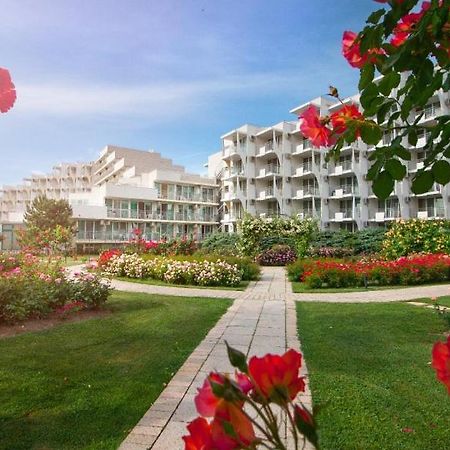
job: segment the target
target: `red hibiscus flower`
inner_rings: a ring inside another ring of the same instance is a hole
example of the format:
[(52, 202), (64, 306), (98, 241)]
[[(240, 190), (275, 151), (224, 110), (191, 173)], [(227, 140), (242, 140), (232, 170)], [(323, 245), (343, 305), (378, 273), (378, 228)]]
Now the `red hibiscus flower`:
[(436, 372), (437, 377), (439, 381), (446, 385), (450, 396), (450, 336), (449, 336), (446, 343), (444, 342), (437, 342), (434, 346), (432, 352), (432, 365)]
[(296, 351), (291, 349), (281, 356), (269, 354), (261, 358), (256, 357), (252, 357), (249, 362), (249, 374), (255, 387), (255, 390), (267, 400), (280, 404), (284, 404), (288, 399), (293, 400), (300, 391), (304, 391), (305, 385), (303, 378), (299, 376), (299, 370), (301, 366), (301, 354)]
[(333, 127), (333, 131), (338, 134), (344, 133), (347, 129), (347, 124), (348, 120), (354, 119), (362, 119), (363, 115), (359, 111), (356, 105), (352, 104), (350, 105), (346, 105), (331, 115), (331, 122)]
[[(218, 407), (211, 426), (214, 449), (221, 450), (230, 450), (239, 449), (243, 447), (247, 448), (253, 444), (256, 438), (252, 423), (242, 410), (242, 407), (233, 403), (222, 401)], [(225, 427), (232, 427), (233, 435), (226, 432)]]
[(397, 47), (403, 44), (407, 40), (410, 35), (415, 29), (422, 18), (426, 10), (430, 8), (431, 4), (430, 2), (423, 2), (421, 11), (416, 13), (411, 13), (404, 16), (396, 26), (393, 31), (393, 36), (391, 40), (391, 44)]
[(14, 84), (12, 82), (10, 74), (8, 70), (0, 67), (0, 112), (5, 113), (11, 109), (14, 104), (16, 100), (16, 92)]
[(312, 144), (317, 147), (324, 146), (329, 146), (334, 144), (335, 140), (332, 135), (332, 131), (322, 123), (317, 110), (314, 106), (310, 105), (299, 117), (302, 121), (300, 125), (300, 130), (305, 138), (310, 139)]
[(208, 422), (203, 417), (197, 418), (188, 425), (187, 428), (191, 435), (186, 436), (182, 436), (185, 443), (185, 450), (213, 450), (213, 446), (211, 428)]

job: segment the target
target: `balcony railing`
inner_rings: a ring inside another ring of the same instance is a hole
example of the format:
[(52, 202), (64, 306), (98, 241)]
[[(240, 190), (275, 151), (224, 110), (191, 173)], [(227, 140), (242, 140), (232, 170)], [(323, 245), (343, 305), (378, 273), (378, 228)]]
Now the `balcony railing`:
[(227, 178), (235, 176), (241, 176), (245, 173), (244, 172), (242, 168), (233, 168), (229, 169), (226, 169), (224, 172), (224, 178)]
[(237, 154), (237, 147), (233, 145), (229, 145), (231, 146), (226, 146), (223, 150), (223, 158), (226, 158), (231, 156)]
[(341, 197), (345, 195), (359, 195), (359, 190), (356, 186), (352, 186), (348, 185), (350, 186), (342, 186), (338, 188), (331, 191), (330, 193), (331, 197)]
[(354, 220), (358, 215), (358, 211), (356, 209), (354, 210), (350, 208), (348, 208), (335, 213), (334, 218), (335, 221), (341, 221), (346, 219), (350, 219)]
[(269, 187), (263, 190), (258, 193), (258, 199), (261, 200), (262, 200), (273, 197), (274, 195), (274, 189), (273, 187)]
[(305, 187), (302, 189), (298, 189), (296, 192), (296, 197), (298, 198), (302, 198), (308, 196), (318, 196), (320, 195), (318, 187)]
[(273, 175), (278, 175), (280, 172), (280, 166), (279, 166), (275, 164), (271, 164), (259, 170), (258, 176), (261, 177)]
[(215, 220), (214, 215), (207, 214), (185, 213), (180, 213), (172, 211), (158, 213), (156, 212), (151, 212), (127, 210), (123, 209), (113, 210), (109, 209), (107, 214), (108, 218), (117, 218), (151, 220), (178, 221), (191, 221), (214, 222)]
[(421, 219), (434, 218), (444, 218), (445, 216), (445, 212), (444, 208), (440, 207), (429, 207), (425, 209), (420, 209), (417, 214), (417, 217)]

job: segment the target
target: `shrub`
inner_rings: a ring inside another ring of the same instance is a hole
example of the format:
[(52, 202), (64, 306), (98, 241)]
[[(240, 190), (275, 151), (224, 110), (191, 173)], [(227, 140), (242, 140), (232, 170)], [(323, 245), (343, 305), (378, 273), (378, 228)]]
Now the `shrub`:
[(411, 285), (450, 280), (450, 256), (442, 254), (427, 254), (425, 255), (412, 255), (408, 257), (402, 257), (394, 261), (378, 260), (363, 260), (355, 262), (347, 262), (336, 260), (323, 260), (298, 262), (290, 268), (291, 276), (299, 275), (301, 281), (305, 282), (308, 287), (315, 288), (324, 286), (332, 288), (353, 287), (368, 285)]
[(39, 318), (44, 317), (53, 311), (58, 311), (74, 301), (86, 308), (97, 308), (106, 301), (110, 291), (109, 286), (96, 276), (91, 274), (81, 275), (69, 279), (59, 264), (52, 261), (42, 261), (29, 255), (19, 255), (20, 265), (9, 271), (1, 271), (0, 276), (0, 322), (12, 322), (32, 317)]
[(189, 260), (185, 259), (176, 259), (157, 256), (152, 258), (143, 259), (138, 254), (128, 255), (124, 254), (119, 256), (114, 256), (109, 263), (104, 269), (104, 273), (111, 276), (126, 276), (130, 278), (151, 278), (165, 281), (172, 284), (187, 284), (207, 286), (234, 286), (239, 284), (242, 279), (242, 272), (237, 264), (231, 264), (226, 261), (218, 259), (212, 261), (204, 260), (200, 261), (193, 258)]
[(109, 262), (113, 256), (118, 256), (122, 254), (122, 251), (118, 249), (109, 249), (104, 251), (100, 254), (100, 255), (97, 262), (98, 267), (102, 268), (106, 266)]
[(264, 266), (284, 266), (293, 262), (297, 259), (297, 255), (289, 246), (283, 245), (276, 245), (271, 248), (262, 252), (262, 253), (257, 256), (256, 261), (260, 264)]
[(223, 256), (238, 256), (237, 244), (240, 236), (236, 233), (215, 232), (211, 234), (202, 242), (201, 247), (201, 253), (219, 254)]
[(409, 220), (400, 220), (395, 222), (387, 233), (382, 245), (382, 251), (383, 255), (390, 259), (394, 259), (416, 253), (450, 253), (450, 220), (433, 220), (411, 219)]
[(251, 216), (248, 213), (240, 223), (240, 238), (238, 244), (238, 248), (241, 254), (247, 256), (255, 256), (262, 252), (260, 245), (263, 239), (278, 236), (291, 239), (295, 242), (295, 251), (300, 256), (305, 256), (311, 244), (311, 240), (313, 236), (318, 230), (316, 221), (311, 219), (306, 219), (302, 220), (296, 217), (291, 218), (277, 217), (267, 219)]

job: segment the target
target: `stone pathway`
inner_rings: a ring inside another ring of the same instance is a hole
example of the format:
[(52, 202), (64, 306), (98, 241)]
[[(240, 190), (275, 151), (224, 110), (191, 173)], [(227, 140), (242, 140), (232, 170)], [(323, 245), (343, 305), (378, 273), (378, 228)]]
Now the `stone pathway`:
[[(238, 294), (234, 303), (190, 356), (169, 383), (165, 389), (121, 445), (120, 450), (174, 450), (183, 449), (182, 436), (186, 434), (186, 425), (197, 416), (194, 403), (194, 397), (210, 370), (234, 372), (227, 359), (225, 340), (248, 355), (262, 355), (266, 353), (282, 353), (288, 348), (300, 349), (297, 335), (295, 305), (292, 300), (291, 287), (285, 276), (284, 268), (263, 268), (262, 277), (258, 282), (252, 283), (246, 291)], [(306, 391), (300, 398), (305, 405), (311, 408), (311, 397), (308, 385)], [(229, 291), (221, 291), (221, 297), (228, 297)], [(180, 289), (187, 295), (192, 295), (190, 290)], [(307, 375), (306, 366), (302, 370), (302, 375)]]

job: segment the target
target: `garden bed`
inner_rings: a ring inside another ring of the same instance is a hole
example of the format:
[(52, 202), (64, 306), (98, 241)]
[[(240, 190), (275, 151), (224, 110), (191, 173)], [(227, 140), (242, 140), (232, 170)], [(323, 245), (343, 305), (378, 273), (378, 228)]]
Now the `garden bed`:
[(323, 406), (317, 418), (322, 449), (393, 449), (406, 448), (410, 450), (448, 449), (448, 418), (450, 414), (450, 405), (445, 387), (436, 380), (435, 371), (430, 367), (431, 350), (435, 341), (443, 338), (445, 330), (444, 323), (432, 309), (414, 307), (401, 303), (379, 304), (347, 304), (297, 303), (299, 335), (302, 341), (302, 347), (308, 367), (314, 404)]
[(116, 448), (155, 400), (176, 371), (231, 304), (229, 300), (183, 297), (151, 296), (144, 294), (113, 292), (109, 304), (112, 314), (106, 317), (61, 325), (47, 330), (4, 339), (0, 356), (2, 375), (0, 379), (0, 400), (2, 407), (0, 422), (0, 448), (22, 450), (33, 448), (64, 449), (107, 449)]

